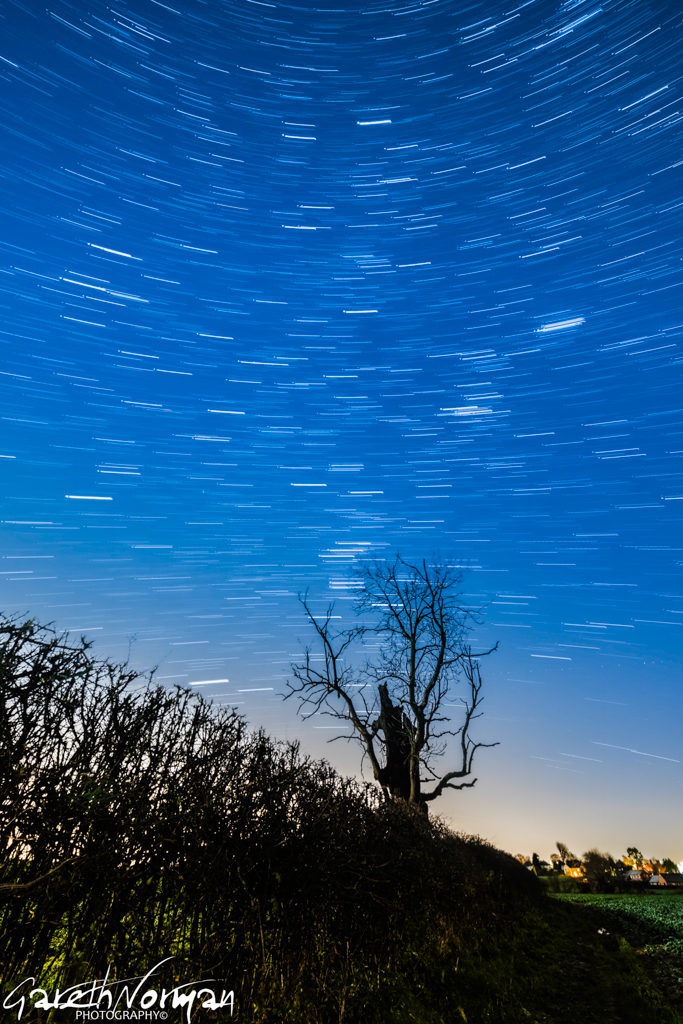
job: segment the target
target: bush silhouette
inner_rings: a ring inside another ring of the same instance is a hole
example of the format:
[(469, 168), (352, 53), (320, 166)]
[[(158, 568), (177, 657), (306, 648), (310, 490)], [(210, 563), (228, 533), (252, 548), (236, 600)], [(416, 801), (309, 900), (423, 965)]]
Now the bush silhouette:
[[(102, 977), (108, 967), (113, 979), (139, 976), (167, 957), (157, 983), (167, 986), (210, 977), (235, 990), (239, 1021), (256, 1024), (389, 1024), (451, 1020), (525, 1021), (511, 965), (526, 958), (523, 921), (540, 912), (537, 880), (509, 857), (476, 840), (459, 837), (403, 802), (383, 803), (376, 789), (339, 776), (327, 763), (302, 756), (297, 744), (275, 742), (262, 732), (250, 732), (236, 711), (214, 706), (184, 688), (165, 689), (125, 666), (95, 659), (86, 640), (75, 642), (35, 623), (0, 620), (0, 952), (3, 994), (28, 976), (48, 990)], [(49, 1024), (73, 1019), (55, 1012), (47, 1018)], [(193, 1019), (227, 1019), (208, 1012)], [(37, 1013), (24, 1021), (47, 1020)]]

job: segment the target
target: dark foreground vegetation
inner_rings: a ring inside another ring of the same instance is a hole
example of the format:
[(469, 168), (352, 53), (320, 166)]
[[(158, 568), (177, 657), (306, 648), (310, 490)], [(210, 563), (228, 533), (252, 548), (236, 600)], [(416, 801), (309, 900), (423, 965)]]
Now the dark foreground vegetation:
[[(169, 956), (157, 979), (168, 987), (202, 978), (224, 979), (236, 995), (236, 1019), (247, 1024), (451, 1024), (457, 1022), (504, 1024), (656, 1024), (674, 1019), (628, 945), (616, 935), (601, 935), (582, 910), (544, 897), (535, 878), (512, 859), (478, 840), (459, 837), (400, 802), (379, 802), (376, 791), (338, 776), (328, 764), (303, 758), (295, 745), (276, 743), (261, 733), (250, 733), (236, 712), (212, 706), (184, 689), (167, 690), (125, 668), (94, 660), (85, 642), (75, 644), (33, 623), (0, 620), (0, 953), (2, 998), (28, 975), (47, 991), (100, 977), (109, 965), (111, 979), (139, 975)], [(27, 1008), (21, 1021), (73, 1022), (74, 1011)], [(192, 1020), (229, 1020), (228, 1011), (195, 1011)], [(1, 1020), (16, 1020), (15, 1009), (1, 1011)]]

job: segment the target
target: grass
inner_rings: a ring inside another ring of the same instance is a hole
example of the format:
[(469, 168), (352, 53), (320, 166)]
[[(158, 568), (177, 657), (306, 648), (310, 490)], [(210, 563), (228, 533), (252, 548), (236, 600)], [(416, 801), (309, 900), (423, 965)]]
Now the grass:
[[(666, 1024), (676, 1019), (658, 985), (653, 983), (637, 953), (625, 939), (613, 934), (601, 934), (592, 915), (580, 908), (545, 898), (511, 919), (502, 912), (493, 928), (483, 929), (479, 941), (460, 955), (458, 968), (460, 976), (452, 979), (453, 994), (457, 993), (461, 1018), (472, 1024), (598, 1024)], [(451, 1012), (444, 1012), (439, 1019), (445, 1022), (459, 1019)], [(455, 1007), (452, 997), (442, 1008), (452, 1011)], [(432, 1019), (418, 1014), (410, 1019), (419, 1022)]]
[(591, 915), (596, 924), (607, 931), (623, 936), (634, 950), (638, 961), (645, 973), (651, 978), (670, 1006), (669, 1020), (683, 1024), (683, 892), (667, 891), (647, 891), (627, 894), (577, 894), (556, 896), (556, 900)]
[[(379, 899), (376, 913), (361, 906), (348, 918), (340, 910), (330, 917), (322, 913), (304, 945), (301, 936), (267, 914), (262, 921), (263, 960), (254, 966), (261, 979), (238, 1000), (237, 1024), (661, 1024), (683, 1022), (675, 990), (683, 965), (683, 896), (669, 894), (548, 896), (528, 873), (506, 855), (477, 840), (427, 828), (425, 822), (399, 819), (392, 826), (393, 846), (390, 888), (369, 880), (361, 886), (365, 900)], [(265, 968), (277, 962), (281, 942), (288, 942), (288, 957), (278, 964), (293, 973), (289, 983)], [(68, 1014), (53, 1014), (46, 1022), (40, 1013), (30, 1018), (30, 1024), (72, 1024)], [(347, 929), (358, 913), (365, 914), (365, 930), (353, 936)], [(196, 1024), (229, 1018), (199, 1012)], [(52, 937), (56, 948), (64, 939), (59, 930)]]
[[(339, 905), (332, 917), (320, 903), (317, 926), (312, 915), (306, 943), (285, 921), (263, 915), (263, 960), (252, 963), (259, 979), (238, 997), (237, 1024), (660, 1024), (679, 1021), (664, 979), (651, 966), (657, 950), (668, 942), (681, 942), (683, 899), (656, 895), (617, 897), (552, 897), (545, 894), (535, 879), (511, 858), (480, 841), (426, 828), (426, 823), (400, 817), (392, 823), (392, 841), (390, 886), (368, 879), (361, 886), (363, 901), (356, 908)], [(70, 1014), (53, 1013), (47, 1021), (38, 1012), (28, 1024), (73, 1024)], [(193, 1018), (197, 1023), (227, 1020), (225, 1016), (199, 1012)], [(291, 973), (289, 982), (266, 967), (269, 963)], [(365, 926), (353, 935), (349, 928), (362, 913)], [(57, 930), (52, 939), (57, 948), (65, 937)], [(288, 948), (286, 960), (277, 952), (284, 941)]]

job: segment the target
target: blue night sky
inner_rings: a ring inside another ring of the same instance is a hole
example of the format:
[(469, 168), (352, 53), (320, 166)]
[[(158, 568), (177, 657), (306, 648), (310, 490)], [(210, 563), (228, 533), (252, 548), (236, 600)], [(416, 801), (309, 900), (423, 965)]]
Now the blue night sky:
[(443, 798), (439, 809), (457, 828), (482, 834), (508, 850), (549, 854), (555, 843), (683, 859), (680, 827), (683, 449), (681, 228), (682, 14), (680, 4), (637, 0), (314, 3), (244, 0), (4, 0), (0, 14), (0, 209), (0, 606), (90, 636), (98, 653), (157, 668), (161, 681), (201, 684), (204, 695), (238, 706), (251, 721), (355, 772), (356, 748), (326, 744), (325, 719), (301, 723), (278, 693), (307, 632), (295, 595), (307, 587), (320, 610), (332, 596), (345, 616), (353, 599), (354, 567), (365, 558), (437, 556), (463, 567), (466, 600), (486, 610), (474, 642), (501, 646), (486, 662), (487, 703), (477, 738), (502, 742), (480, 756), (477, 788)]

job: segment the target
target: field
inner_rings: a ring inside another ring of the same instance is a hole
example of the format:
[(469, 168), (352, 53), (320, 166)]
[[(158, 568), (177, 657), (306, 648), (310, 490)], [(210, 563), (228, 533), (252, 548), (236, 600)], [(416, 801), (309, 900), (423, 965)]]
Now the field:
[(631, 894), (568, 894), (553, 897), (563, 903), (577, 905), (592, 913), (597, 928), (604, 928), (607, 932), (621, 934), (637, 952), (639, 959), (647, 974), (658, 986), (677, 1013), (676, 1024), (683, 1022), (683, 892), (665, 892), (639, 892)]

